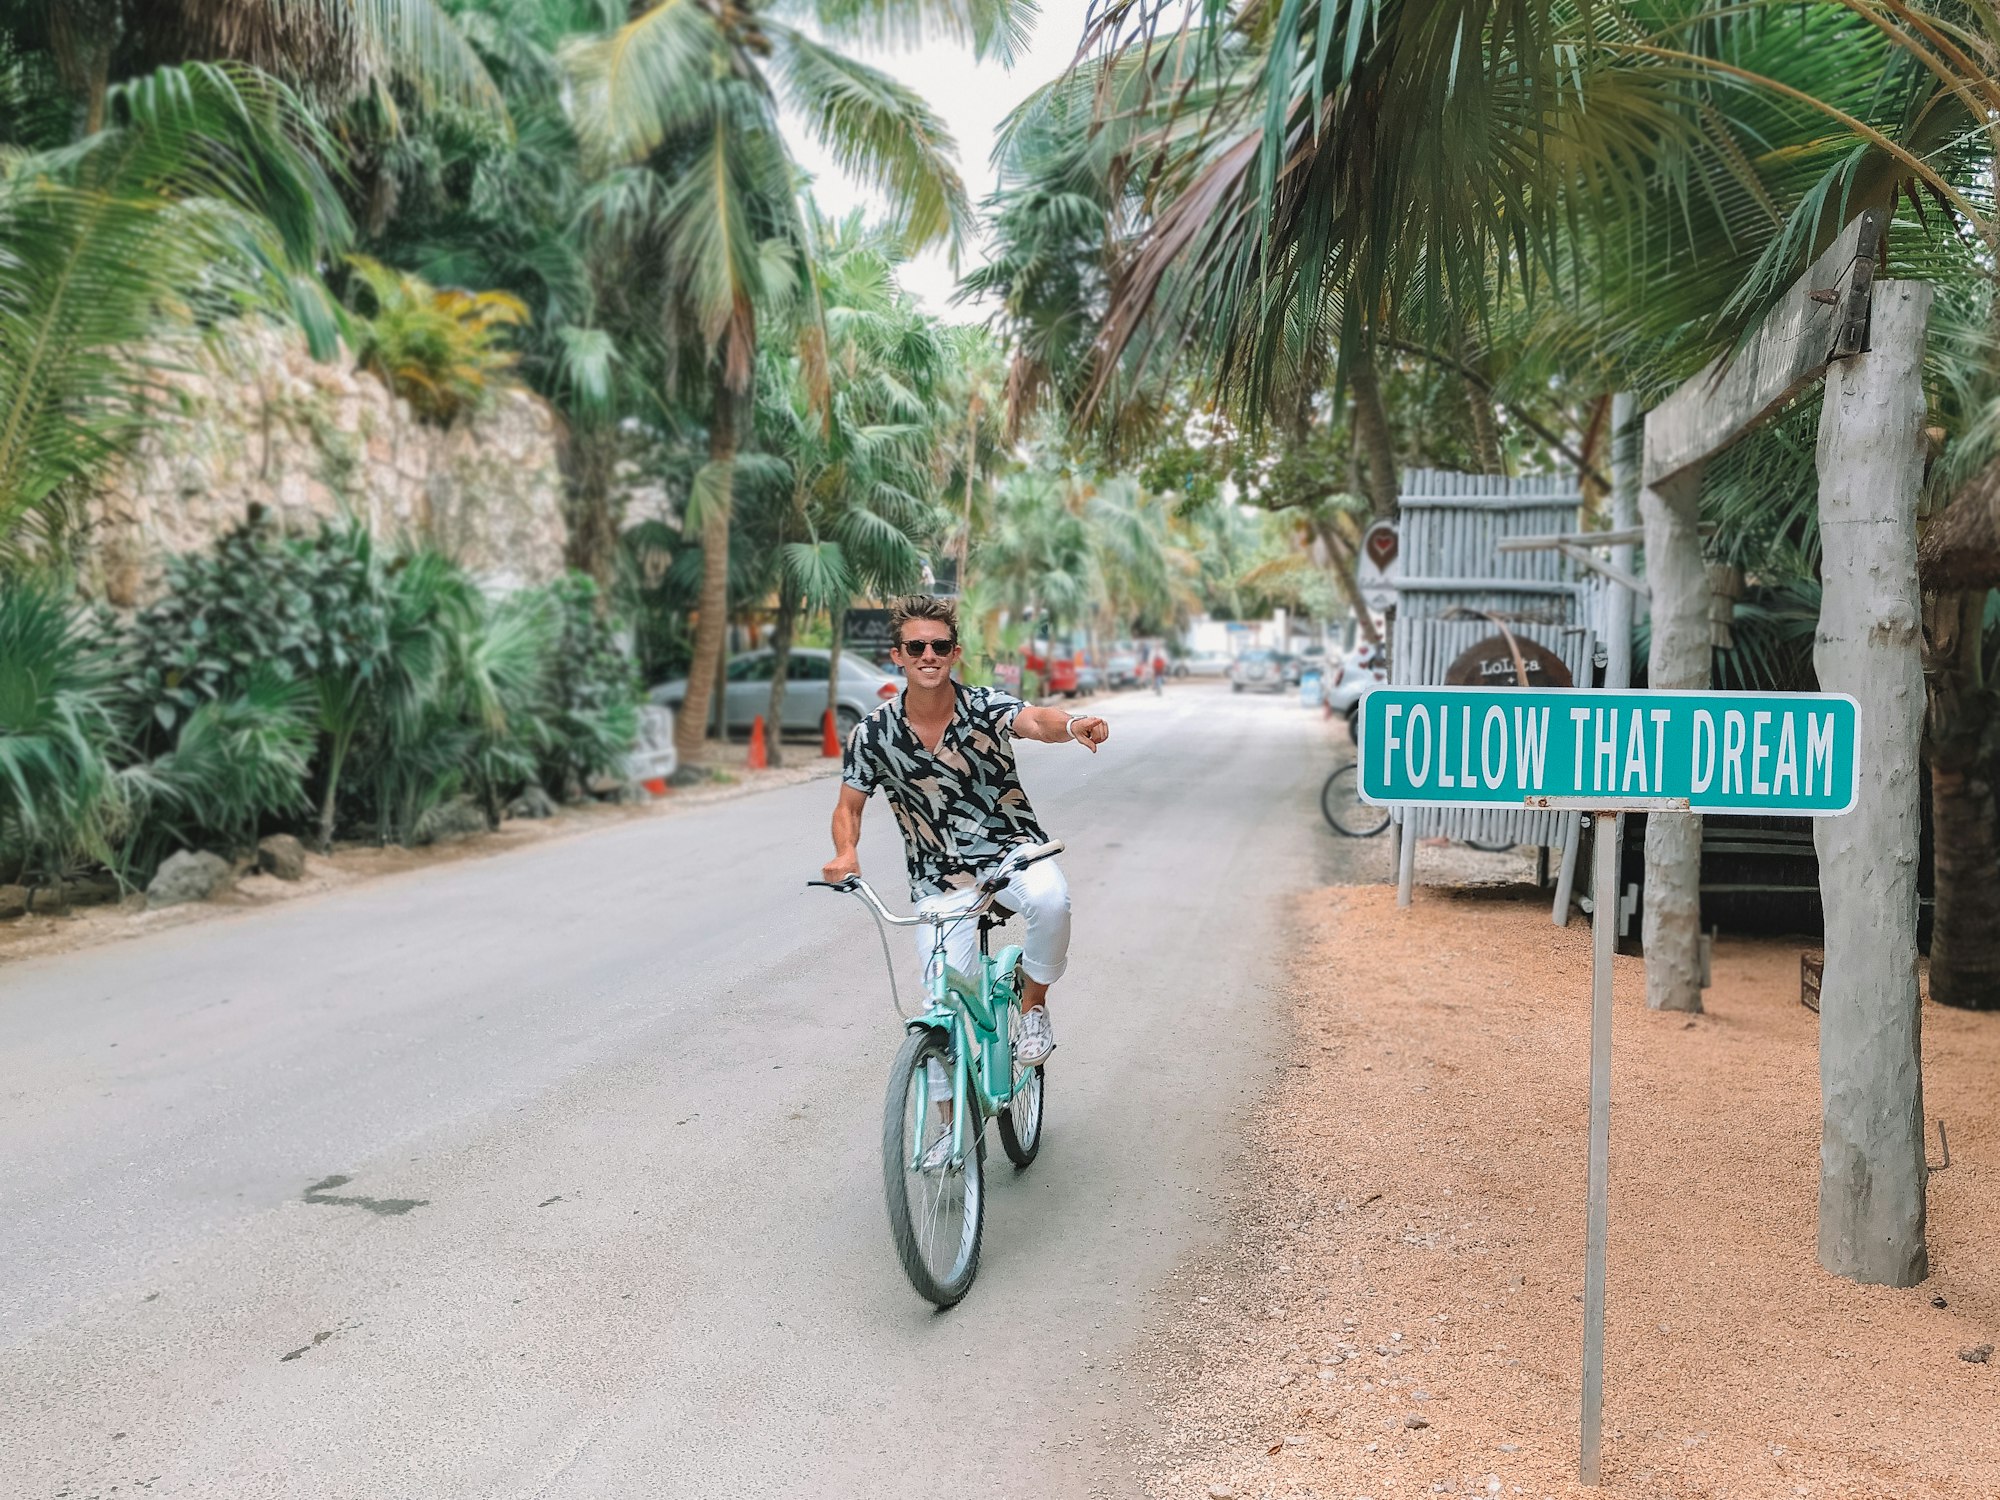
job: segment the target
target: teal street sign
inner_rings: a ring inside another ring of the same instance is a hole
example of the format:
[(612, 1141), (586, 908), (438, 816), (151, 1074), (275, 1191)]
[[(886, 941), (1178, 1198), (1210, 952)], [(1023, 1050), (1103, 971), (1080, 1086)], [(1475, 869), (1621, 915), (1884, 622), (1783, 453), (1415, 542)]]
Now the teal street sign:
[(1362, 698), (1359, 785), (1364, 800), (1380, 804), (1482, 807), (1681, 808), (1710, 813), (1838, 816), (1854, 807), (1858, 784), (1858, 706), (1848, 695), (1458, 687), (1382, 687)]

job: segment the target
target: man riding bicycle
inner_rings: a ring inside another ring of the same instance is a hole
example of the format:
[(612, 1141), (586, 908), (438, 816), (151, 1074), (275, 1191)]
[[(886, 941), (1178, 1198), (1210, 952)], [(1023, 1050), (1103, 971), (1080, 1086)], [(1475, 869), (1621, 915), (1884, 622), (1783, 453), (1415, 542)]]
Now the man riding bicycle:
[[(1105, 720), (1029, 705), (1000, 689), (964, 686), (950, 676), (960, 657), (955, 603), (925, 594), (900, 599), (892, 609), (893, 660), (905, 673), (906, 689), (856, 725), (845, 744), (842, 787), (831, 824), (835, 855), (823, 868), (823, 879), (835, 884), (859, 873), (857, 847), (866, 800), (878, 787), (886, 793), (904, 837), (911, 892), (920, 915), (945, 916), (967, 911), (980, 900), (976, 881), (1016, 847), (1048, 842), (1019, 782), (1011, 739), (1081, 743), (1093, 752), (1109, 737)], [(1056, 1046), (1046, 1007), (1047, 992), (1066, 968), (1071, 909), (1066, 882), (1054, 860), (1042, 860), (1017, 872), (998, 899), (1025, 918), (1021, 1025), (1015, 1043), (1016, 1063), (1030, 1068), (1045, 1061)], [(977, 924), (968, 920), (947, 928), (947, 961), (968, 973), (977, 966)], [(933, 923), (916, 928), (920, 958), (927, 962), (937, 943)]]

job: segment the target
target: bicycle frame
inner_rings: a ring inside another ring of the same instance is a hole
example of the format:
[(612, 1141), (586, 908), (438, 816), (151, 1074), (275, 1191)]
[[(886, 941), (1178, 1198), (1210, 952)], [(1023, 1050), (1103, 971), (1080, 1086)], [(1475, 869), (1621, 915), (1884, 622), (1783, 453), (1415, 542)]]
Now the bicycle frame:
[[(929, 974), (928, 1009), (906, 1023), (906, 1029), (928, 1028), (945, 1030), (951, 1040), (958, 1075), (953, 1086), (962, 1089), (971, 1084), (984, 1116), (991, 1116), (1011, 1100), (1018, 1087), (1013, 1068), (1011, 1022), (1019, 998), (1011, 981), (1022, 952), (1020, 945), (1008, 945), (996, 956), (987, 951), (986, 933), (982, 930), (978, 972), (967, 976), (944, 961), (948, 924), (939, 924)], [(956, 1133), (962, 1133), (964, 1115), (959, 1112)], [(954, 1138), (955, 1155), (964, 1143)], [(978, 920), (970, 914), (960, 920)]]

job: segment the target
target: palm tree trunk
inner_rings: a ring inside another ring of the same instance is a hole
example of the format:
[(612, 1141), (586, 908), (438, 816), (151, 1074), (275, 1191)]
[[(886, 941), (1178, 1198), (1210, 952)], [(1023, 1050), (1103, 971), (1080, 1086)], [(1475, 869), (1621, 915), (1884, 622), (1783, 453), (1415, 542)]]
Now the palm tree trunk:
[(708, 459), (722, 475), (721, 492), (705, 517), (702, 529), (703, 572), (687, 691), (676, 726), (676, 748), (683, 765), (700, 765), (711, 698), (720, 690), (718, 665), (726, 643), (730, 497), (733, 491), (732, 469), (736, 453), (736, 398), (719, 371), (715, 381)]
[(572, 428), (560, 449), (568, 492), (568, 537), (566, 549), (568, 566), (593, 578), (603, 594), (612, 585), (619, 527), (611, 506), (611, 481), (615, 450), (611, 431), (594, 428)]
[(848, 605), (844, 603), (830, 612), (831, 634), (829, 657), (829, 676), (826, 708), (828, 712), (837, 714), (843, 647), (843, 639)]
[(1331, 570), (1356, 619), (1361, 634), (1371, 643), (1379, 647), (1382, 641), (1373, 621), (1371, 612), (1359, 589), (1355, 573), (1356, 559), (1336, 530), (1323, 515), (1313, 513), (1310, 519), (1331, 561)]
[(976, 463), (979, 407), (975, 401), (969, 416), (969, 432), (966, 457), (966, 473), (961, 536), (959, 541), (957, 591), (961, 601), (967, 596), (969, 581), (969, 548)]
[(1938, 1003), (1971, 1009), (2000, 1009), (2000, 835), (1991, 767), (1983, 751), (1994, 702), (1982, 679), (1981, 638), (1986, 591), (1976, 590), (1933, 595), (1926, 611), (1927, 760), (1932, 793), (1935, 902), (1930, 958), (1930, 996)]
[(767, 759), (770, 767), (777, 768), (782, 766), (782, 739), (783, 713), (787, 687), (789, 658), (793, 640), (794, 624), (799, 602), (795, 586), (786, 580), (781, 580), (772, 638), (773, 672), (767, 716)]
[[(1481, 473), (1491, 475), (1505, 474), (1505, 466), (1498, 433), (1490, 382), (1467, 373), (1461, 377), (1470, 414), (1474, 457)], [(1475, 368), (1476, 355), (1466, 340), (1460, 342), (1460, 362), (1469, 372)]]
[(1378, 519), (1394, 515), (1397, 506), (1398, 474), (1392, 433), (1381, 394), (1374, 357), (1371, 351), (1353, 359), (1346, 376), (1355, 400), (1354, 419), (1367, 473), (1368, 494), (1373, 515)]

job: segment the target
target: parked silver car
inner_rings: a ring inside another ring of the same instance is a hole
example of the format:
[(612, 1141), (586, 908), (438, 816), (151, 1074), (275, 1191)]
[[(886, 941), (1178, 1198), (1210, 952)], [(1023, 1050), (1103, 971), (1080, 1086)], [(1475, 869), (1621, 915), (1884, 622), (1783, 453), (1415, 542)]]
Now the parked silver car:
[[(789, 653), (783, 727), (788, 732), (818, 733), (826, 706), (831, 653), (823, 648), (795, 648)], [(775, 656), (768, 648), (731, 657), (725, 671), (725, 723), (731, 732), (748, 732), (755, 717), (768, 713)], [(852, 652), (842, 651), (836, 710), (837, 728), (843, 739), (861, 718), (901, 691), (902, 681)], [(688, 685), (684, 677), (653, 687), (649, 698), (681, 712)]]

